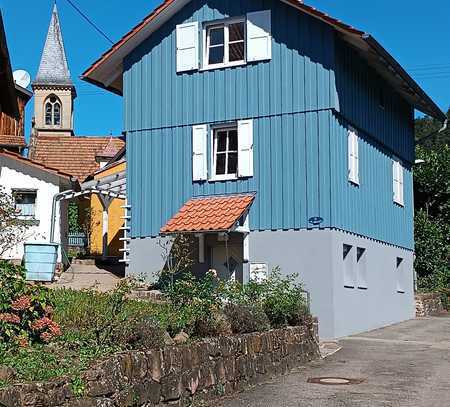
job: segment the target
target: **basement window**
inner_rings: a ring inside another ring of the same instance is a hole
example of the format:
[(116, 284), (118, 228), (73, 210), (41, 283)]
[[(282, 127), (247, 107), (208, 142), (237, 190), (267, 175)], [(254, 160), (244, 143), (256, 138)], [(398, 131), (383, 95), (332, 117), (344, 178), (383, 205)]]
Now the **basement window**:
[(343, 248), (343, 261), (344, 283), (344, 288), (355, 288), (355, 279), (354, 256), (354, 250), (353, 246), (344, 243)]
[(400, 257), (396, 257), (396, 284), (397, 292), (403, 294), (405, 293), (404, 280), (404, 272), (405, 274), (404, 267), (404, 259)]

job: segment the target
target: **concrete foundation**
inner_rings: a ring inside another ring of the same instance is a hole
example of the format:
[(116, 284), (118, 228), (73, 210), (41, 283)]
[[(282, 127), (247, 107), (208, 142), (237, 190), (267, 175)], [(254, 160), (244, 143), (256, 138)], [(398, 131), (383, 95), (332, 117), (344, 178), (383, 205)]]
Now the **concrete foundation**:
[[(242, 265), (239, 280), (247, 281), (251, 272), (259, 268), (259, 276), (279, 266), (284, 275), (297, 274), (304, 287), (311, 295), (311, 312), (319, 318), (319, 334), (322, 339), (332, 339), (370, 330), (414, 318), (415, 312), (413, 273), (413, 252), (341, 231), (317, 230), (251, 232), (249, 242), (250, 261)], [(127, 275), (146, 276), (150, 280), (164, 266), (163, 253), (157, 237), (145, 239), (133, 239), (131, 243), (130, 264), (127, 271)], [(207, 240), (206, 263), (194, 265), (194, 270), (197, 274), (205, 271), (212, 266), (209, 251), (213, 240), (210, 236)], [(193, 252), (197, 253), (198, 247)]]

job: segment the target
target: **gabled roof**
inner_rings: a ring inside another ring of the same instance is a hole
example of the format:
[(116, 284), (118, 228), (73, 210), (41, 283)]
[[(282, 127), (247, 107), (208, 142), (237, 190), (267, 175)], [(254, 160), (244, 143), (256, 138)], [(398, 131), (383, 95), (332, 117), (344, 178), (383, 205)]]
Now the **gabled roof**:
[[(358, 50), (362, 57), (412, 105), (419, 110), (442, 121), (446, 119), (445, 115), (431, 99), (389, 53), (372, 37), (364, 32), (354, 28), (298, 0), (280, 0), (296, 9), (322, 21), (332, 27), (341, 35), (342, 39)], [(82, 74), (82, 79), (117, 94), (122, 95), (123, 59), (134, 49), (167, 21), (191, 0), (166, 0), (107, 51)]]
[(39, 69), (36, 77), (33, 83), (35, 85), (58, 85), (71, 86), (73, 85), (70, 74), (66, 57), (57, 8), (55, 3), (52, 14), (44, 48), (42, 54)]
[(19, 154), (11, 152), (12, 151), (4, 150), (0, 149), (0, 155), (20, 162), (24, 164), (58, 176), (59, 177), (69, 180), (71, 180), (71, 174), (69, 174), (59, 170), (34, 161), (24, 157)]
[(255, 198), (254, 194), (238, 194), (234, 195), (225, 195), (201, 197), (190, 199), (179, 211), (161, 230), (161, 234), (213, 232), (229, 232), (234, 228), (239, 220), (248, 210)]
[(108, 145), (117, 152), (123, 147), (124, 141), (117, 137), (98, 137), (92, 136), (88, 137), (59, 135), (40, 135), (33, 138), (29, 156), (32, 160), (70, 174), (75, 177), (81, 182), (85, 180), (88, 176), (96, 171), (100, 166), (96, 159), (97, 155), (105, 149)]

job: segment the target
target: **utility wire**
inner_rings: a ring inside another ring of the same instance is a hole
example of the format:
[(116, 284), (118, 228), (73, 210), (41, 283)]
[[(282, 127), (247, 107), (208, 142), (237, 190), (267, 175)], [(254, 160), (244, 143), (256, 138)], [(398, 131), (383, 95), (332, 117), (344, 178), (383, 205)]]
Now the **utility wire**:
[(72, 0), (66, 0), (69, 4), (71, 6), (94, 28), (97, 32), (109, 42), (113, 45), (114, 43), (98, 26), (82, 11), (80, 9)]

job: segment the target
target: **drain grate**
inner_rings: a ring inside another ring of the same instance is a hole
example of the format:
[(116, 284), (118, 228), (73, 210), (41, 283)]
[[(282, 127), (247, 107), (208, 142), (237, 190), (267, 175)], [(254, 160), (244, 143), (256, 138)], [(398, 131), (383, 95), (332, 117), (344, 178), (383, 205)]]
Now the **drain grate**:
[(317, 377), (315, 378), (309, 378), (307, 381), (308, 383), (326, 385), (355, 385), (360, 384), (364, 382), (364, 379), (345, 378), (339, 377)]

